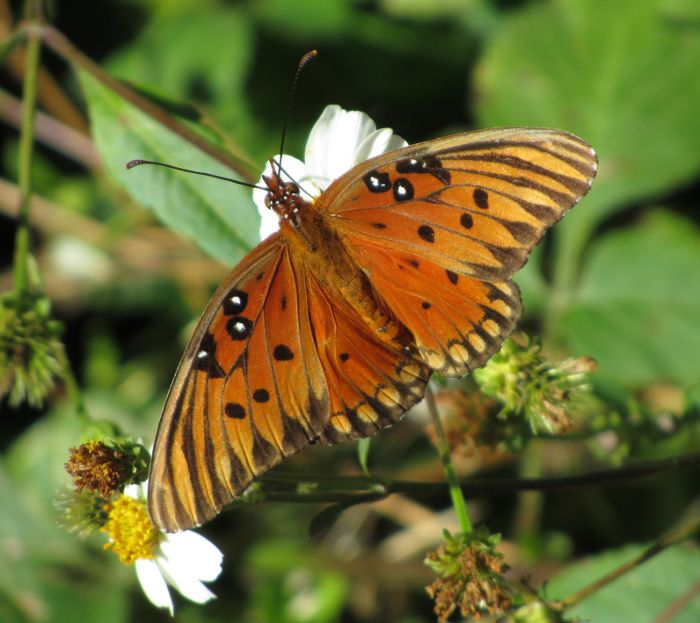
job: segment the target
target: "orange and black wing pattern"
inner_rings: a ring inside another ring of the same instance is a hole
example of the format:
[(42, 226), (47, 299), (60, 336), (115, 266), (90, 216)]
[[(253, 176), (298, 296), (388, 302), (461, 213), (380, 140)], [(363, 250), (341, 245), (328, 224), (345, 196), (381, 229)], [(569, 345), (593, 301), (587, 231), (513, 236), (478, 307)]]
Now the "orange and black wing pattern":
[(328, 402), (326, 385), (308, 322), (305, 295), (300, 290), (286, 248), (279, 235), (275, 234), (257, 247), (238, 265), (221, 285), (210, 302), (186, 350), (169, 393), (157, 432), (149, 478), (149, 510), (156, 525), (168, 531), (187, 529), (207, 521), (250, 484), (253, 479), (318, 437), (327, 422)]
[(301, 448), (316, 441), (331, 443), (369, 435), (399, 419), (406, 409), (422, 398), (430, 370), (399, 346), (379, 341), (348, 302), (322, 286), (298, 258), (294, 258), (277, 233), (250, 253), (217, 290), (186, 350), (167, 399), (156, 437), (150, 473), (149, 508), (154, 524), (167, 531), (185, 530), (207, 521), (242, 492), (256, 478)]
[(519, 290), (509, 277), (523, 264), (548, 227), (555, 223), (588, 191), (597, 168), (596, 154), (583, 140), (559, 130), (508, 128), (457, 135), (403, 148), (362, 163), (331, 185), (316, 205), (370, 281), (376, 293), (413, 336), (423, 359), (431, 368), (447, 376), (461, 376), (485, 363), (513, 328), (521, 309)]

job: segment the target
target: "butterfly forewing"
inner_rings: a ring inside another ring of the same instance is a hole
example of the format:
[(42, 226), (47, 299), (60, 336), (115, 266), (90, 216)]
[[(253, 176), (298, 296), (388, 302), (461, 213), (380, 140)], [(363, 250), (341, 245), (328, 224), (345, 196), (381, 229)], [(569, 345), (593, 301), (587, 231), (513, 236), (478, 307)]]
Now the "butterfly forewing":
[(314, 357), (314, 347), (308, 320), (304, 321), (305, 294), (300, 295), (285, 246), (277, 233), (256, 248), (227, 278), (214, 295), (188, 346), (166, 401), (155, 442), (150, 474), (149, 509), (156, 525), (169, 531), (189, 528), (208, 520), (249, 485), (253, 479), (320, 435), (327, 421), (327, 392), (318, 357)]
[(390, 152), (361, 164), (333, 184), (318, 200), (317, 211), (324, 214), (376, 291), (399, 320), (412, 334), (427, 365), (449, 376), (460, 376), (485, 363), (512, 329), (521, 309), (518, 289), (509, 278), (521, 266), (544, 232), (588, 191), (597, 166), (596, 154), (586, 143), (570, 134), (555, 130), (515, 128), (483, 131), (444, 138)]

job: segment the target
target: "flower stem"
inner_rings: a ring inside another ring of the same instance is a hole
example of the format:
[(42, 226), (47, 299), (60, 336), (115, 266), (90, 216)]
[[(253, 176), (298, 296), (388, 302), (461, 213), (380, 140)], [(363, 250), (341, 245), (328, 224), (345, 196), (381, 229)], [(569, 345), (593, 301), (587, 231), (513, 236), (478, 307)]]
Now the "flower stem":
[(427, 385), (425, 395), (427, 405), (436, 434), (439, 454), (447, 478), (449, 490), (462, 533), (469, 534), (473, 531), (473, 527), (468, 512), (464, 497), (454, 470), (449, 449), (441, 422), (438, 414), (432, 389)]
[[(29, 218), (32, 185), (31, 168), (33, 152), (34, 134), (34, 123), (36, 111), (37, 81), (40, 56), (40, 38), (37, 33), (28, 33), (25, 70), (23, 86), (22, 117), (19, 146), (18, 177), (20, 196), (14, 260), (14, 287), (18, 298), (26, 294), (30, 287), (29, 264), (30, 243)], [(31, 0), (27, 6), (27, 14), (34, 16), (39, 10), (38, 4)]]

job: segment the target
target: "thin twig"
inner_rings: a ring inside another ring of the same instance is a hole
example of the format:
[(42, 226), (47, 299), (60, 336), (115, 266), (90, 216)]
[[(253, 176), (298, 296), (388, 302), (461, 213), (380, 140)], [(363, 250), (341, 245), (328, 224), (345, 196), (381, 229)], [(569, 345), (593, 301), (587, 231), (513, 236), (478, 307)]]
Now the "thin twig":
[[(23, 112), (21, 126), (19, 146), (18, 180), (20, 193), (17, 229), (15, 243), (14, 268), (14, 288), (19, 298), (25, 295), (30, 288), (29, 279), (29, 262), (30, 244), (29, 217), (31, 202), (32, 182), (31, 178), (34, 135), (34, 123), (36, 108), (36, 93), (37, 79), (40, 56), (40, 38), (35, 34), (30, 33), (28, 37), (22, 107)], [(33, 16), (39, 13), (40, 7), (31, 0), (27, 5), (27, 14)]]
[[(90, 132), (84, 116), (78, 108), (70, 99), (59, 84), (52, 76), (47, 69), (40, 66), (38, 70), (37, 87), (37, 98), (40, 108), (42, 108), (54, 118), (85, 136)], [(10, 49), (6, 58), (0, 53), (0, 60), (8, 72), (21, 84), (24, 79), (24, 70), (26, 63), (24, 48), (14, 48), (14, 39), (26, 40), (27, 34), (27, 22), (23, 22), (14, 27), (11, 10), (6, 0), (0, 0), (0, 35), (5, 41), (10, 42)], [(35, 21), (37, 17), (33, 16), (29, 18)]]
[(682, 542), (700, 530), (700, 512), (685, 523), (661, 537), (658, 541), (631, 560), (585, 587), (553, 605), (557, 610), (566, 610), (576, 605), (592, 594), (611, 583), (629, 571), (639, 566), (672, 546)]
[[(396, 493), (418, 496), (427, 495), (444, 495), (447, 489), (444, 482), (423, 482), (381, 479), (377, 478), (369, 479), (363, 476), (341, 478), (336, 476), (319, 475), (307, 476), (278, 472), (261, 478), (254, 499), (262, 501), (317, 502), (364, 501), (369, 497), (374, 500), (382, 499)], [(494, 495), (512, 493), (520, 491), (562, 491), (588, 486), (598, 486), (615, 482), (627, 482), (658, 474), (666, 471), (700, 466), (700, 452), (673, 457), (630, 464), (624, 467), (597, 471), (565, 477), (526, 479), (500, 478), (474, 478), (458, 483), (462, 493), (469, 496), (484, 494)]]
[[(100, 165), (100, 159), (91, 139), (81, 132), (52, 117), (37, 111), (35, 122), (35, 137), (36, 141), (56, 150), (62, 155), (71, 159), (90, 169), (97, 169)], [(0, 119), (13, 127), (20, 127), (22, 116), (22, 103), (12, 95), (0, 89)]]
[(26, 32), (19, 30), (9, 34), (0, 44), (0, 64), (4, 64), (7, 58), (16, 48), (20, 44), (26, 40)]

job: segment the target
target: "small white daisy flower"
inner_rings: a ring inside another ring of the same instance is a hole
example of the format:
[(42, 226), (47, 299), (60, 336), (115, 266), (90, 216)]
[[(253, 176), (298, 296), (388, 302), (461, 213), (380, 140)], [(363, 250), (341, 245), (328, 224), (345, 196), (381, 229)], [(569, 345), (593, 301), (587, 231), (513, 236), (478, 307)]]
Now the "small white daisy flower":
[(108, 518), (102, 531), (108, 533), (109, 541), (104, 547), (114, 551), (125, 564), (134, 564), (139, 582), (147, 598), (158, 608), (167, 608), (172, 616), (174, 608), (168, 584), (189, 600), (201, 604), (216, 597), (203, 583), (215, 580), (220, 574), (223, 555), (218, 548), (204, 537), (192, 531), (171, 534), (159, 531), (152, 523), (148, 514), (145, 500), (146, 482), (139, 485), (128, 485), (121, 496), (107, 506)]
[[(312, 196), (316, 197), (328, 187), (332, 182), (354, 166), (370, 158), (407, 145), (404, 139), (394, 134), (391, 128), (377, 129), (374, 121), (365, 113), (358, 111), (347, 111), (336, 105), (328, 105), (311, 130), (306, 146), (304, 162), (285, 154), (282, 160), (283, 169), (281, 177), (283, 181), (293, 180)], [(253, 189), (253, 197), (261, 216), (260, 235), (263, 239), (279, 229), (279, 218), (274, 212), (265, 206), (266, 189)], [(273, 171), (269, 162), (262, 175), (271, 176)], [(277, 164), (280, 160), (280, 155), (276, 155), (273, 159)], [(265, 187), (262, 176), (258, 185)]]

